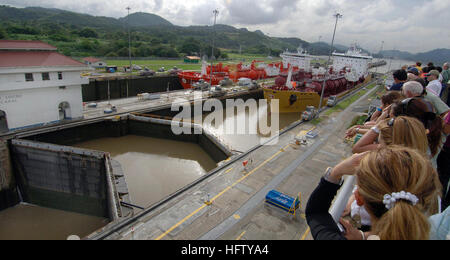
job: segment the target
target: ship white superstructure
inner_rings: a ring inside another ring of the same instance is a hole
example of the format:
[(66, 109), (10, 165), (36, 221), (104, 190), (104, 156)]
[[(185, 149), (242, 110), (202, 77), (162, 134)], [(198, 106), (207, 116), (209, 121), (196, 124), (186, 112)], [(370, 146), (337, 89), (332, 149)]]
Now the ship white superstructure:
[(352, 81), (356, 81), (361, 78), (366, 78), (368, 74), (369, 70), (369, 65), (372, 61), (373, 57), (368, 55), (364, 55), (361, 50), (355, 47), (351, 47), (346, 53), (339, 53), (333, 52), (333, 67), (334, 71), (340, 71), (344, 70), (347, 72), (349, 72), (347, 76), (348, 80)]
[(283, 67), (287, 68), (289, 65), (296, 67), (305, 71), (310, 71), (311, 69), (311, 62), (313, 58), (313, 57), (305, 52), (302, 48), (298, 48), (296, 52), (292, 52), (286, 51), (279, 56), (283, 59)]

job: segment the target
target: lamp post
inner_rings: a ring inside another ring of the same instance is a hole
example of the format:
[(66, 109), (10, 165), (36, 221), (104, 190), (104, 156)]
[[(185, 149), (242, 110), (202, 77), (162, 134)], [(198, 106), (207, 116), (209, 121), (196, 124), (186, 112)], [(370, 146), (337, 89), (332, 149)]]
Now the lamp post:
[[(381, 55), (382, 50), (383, 52), (384, 41), (382, 41), (382, 42), (379, 54)], [(377, 73), (378, 69), (378, 67), (377, 65), (375, 73)]]
[(335, 35), (337, 27), (338, 20), (344, 16), (342, 15), (338, 13), (337, 12), (334, 16), (336, 19), (332, 41), (330, 48), (330, 51), (327, 63), (326, 64), (326, 70), (323, 81), (319, 107), (318, 109), (320, 110), (322, 106), (326, 80), (325, 81), (328, 71), (328, 66), (330, 62), (334, 44)]
[(318, 41), (318, 46), (316, 55), (319, 56), (319, 51), (320, 53), (319, 49), (320, 51), (320, 46), (319, 48), (322, 36), (320, 34)]
[(210, 79), (210, 85), (212, 88), (213, 67), (214, 51), (215, 40), (215, 36), (216, 32), (215, 30), (216, 20), (219, 13), (219, 12), (216, 8), (213, 12), (214, 15), (213, 36), (212, 52), (211, 59)]
[(128, 10), (127, 22), (128, 32), (129, 49), (129, 53), (130, 75), (130, 79), (128, 80), (127, 89), (127, 98), (128, 96), (128, 92), (129, 86), (131, 83), (132, 73), (132, 69), (131, 52), (131, 42), (130, 25), (129, 21), (130, 17), (130, 7), (125, 8)]

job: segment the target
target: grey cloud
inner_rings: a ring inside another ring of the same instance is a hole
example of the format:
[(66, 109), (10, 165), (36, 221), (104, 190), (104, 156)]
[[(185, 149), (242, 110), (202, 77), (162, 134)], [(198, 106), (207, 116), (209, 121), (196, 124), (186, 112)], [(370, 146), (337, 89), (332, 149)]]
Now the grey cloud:
[(125, 7), (129, 4), (133, 12), (144, 12), (155, 13), (178, 25), (186, 26), (191, 25), (211, 25), (213, 21), (212, 10), (218, 8), (220, 12), (218, 23), (226, 24), (237, 27), (247, 27), (253, 31), (258, 29), (271, 36), (292, 37), (298, 37), (308, 41), (317, 41), (320, 34), (323, 41), (331, 41), (334, 24), (333, 14), (337, 11), (345, 15), (339, 22), (337, 34), (337, 42), (348, 45), (355, 41), (368, 44), (364, 48), (379, 50), (380, 42), (384, 39), (386, 49), (392, 46), (414, 52), (427, 51), (436, 48), (449, 48), (450, 35), (445, 33), (448, 29), (448, 10), (450, 10), (450, 1), (446, 0), (301, 0), (169, 0), (137, 0), (131, 1), (111, 0), (107, 1), (95, 0), (49, 0), (43, 1), (21, 0), (0, 0), (5, 4), (10, 4), (18, 7), (33, 6), (40, 6), (50, 8), (56, 8), (94, 15), (106, 16), (118, 18), (126, 15)]
[(273, 0), (258, 1), (250, 0), (227, 0), (229, 1), (224, 1), (226, 10), (227, 8), (228, 17), (226, 17), (226, 21), (237, 24), (248, 25), (265, 24), (276, 23), (289, 17), (293, 18), (292, 14), (297, 10), (296, 1), (282, 0), (281, 1)]

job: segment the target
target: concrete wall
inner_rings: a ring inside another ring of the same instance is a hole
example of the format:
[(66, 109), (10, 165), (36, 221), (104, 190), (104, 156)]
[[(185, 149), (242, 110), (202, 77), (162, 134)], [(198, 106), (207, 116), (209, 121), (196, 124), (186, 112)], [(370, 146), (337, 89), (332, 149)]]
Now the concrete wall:
[(41, 142), (62, 145), (70, 145), (91, 140), (107, 137), (119, 137), (127, 135), (133, 135), (174, 140), (174, 141), (189, 142), (199, 144), (215, 161), (219, 162), (226, 159), (231, 156), (231, 152), (221, 145), (218, 140), (213, 140), (214, 138), (206, 133), (199, 135), (192, 134), (188, 135), (174, 135), (169, 124), (152, 123), (144, 117), (138, 117), (130, 115), (129, 118), (125, 117), (118, 120), (116, 119), (106, 120), (100, 123), (88, 124), (72, 128), (26, 137), (26, 139)]
[(202, 134), (194, 134), (194, 130), (192, 130), (192, 134), (187, 134), (175, 135), (172, 131), (170, 121), (168, 121), (164, 124), (149, 122), (153, 119), (142, 117), (137, 117), (133, 116), (133, 119), (128, 121), (129, 127), (129, 134), (135, 135), (152, 137), (157, 138), (161, 138), (185, 142), (190, 142), (198, 144), (215, 161), (218, 162), (225, 160), (232, 155), (231, 151), (228, 151), (224, 146), (220, 144), (218, 140), (214, 140), (214, 137), (205, 132)]
[[(87, 69), (87, 67), (70, 67), (66, 68), (62, 67), (35, 67), (29, 68), (23, 67), (25, 68), (20, 68), (0, 69), (0, 91), (6, 91), (19, 90), (43, 88), (65, 86), (88, 84), (88, 79), (79, 77), (81, 72)], [(33, 81), (25, 81), (25, 73), (33, 73)], [(42, 72), (48, 72), (50, 79), (48, 80), (42, 80)], [(62, 79), (58, 79), (58, 72), (62, 72)]]
[(3, 91), (0, 92), (0, 110), (4, 111), (6, 114), (7, 123), (10, 130), (25, 127), (39, 125), (47, 123), (55, 122), (60, 120), (59, 109), (60, 102), (68, 102), (70, 107), (70, 112), (68, 116), (73, 119), (78, 118), (82, 118), (83, 114), (82, 112), (81, 89), (81, 85), (76, 86), (65, 86), (65, 90), (58, 87), (39, 88), (23, 90)]
[(35, 205), (101, 217), (111, 218), (111, 201), (108, 200), (109, 194), (108, 180), (106, 174), (104, 153), (95, 152), (86, 150), (34, 142), (26, 140), (11, 140), (11, 152), (15, 175), (24, 201)]
[(0, 210), (2, 210), (12, 206), (20, 202), (20, 199), (17, 191), (15, 179), (13, 174), (8, 145), (6, 141), (0, 140)]
[[(177, 76), (158, 76), (156, 77), (135, 77), (131, 80), (125, 79), (113, 79), (109, 80), (109, 90), (111, 99), (116, 99), (136, 96), (142, 93), (154, 93), (167, 91), (168, 86), (171, 91), (183, 89)], [(92, 79), (89, 83), (82, 86), (82, 96), (83, 102), (99, 101), (104, 100), (108, 100), (108, 80)]]

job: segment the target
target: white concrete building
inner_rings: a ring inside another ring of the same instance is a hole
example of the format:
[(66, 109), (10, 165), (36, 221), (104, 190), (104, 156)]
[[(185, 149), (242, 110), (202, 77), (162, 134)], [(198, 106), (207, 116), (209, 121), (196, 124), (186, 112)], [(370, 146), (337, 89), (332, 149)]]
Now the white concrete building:
[(85, 63), (87, 65), (91, 66), (93, 68), (105, 68), (107, 67), (107, 63), (99, 59), (91, 57), (87, 57), (82, 59)]
[(4, 132), (18, 129), (38, 126), (68, 120), (79, 119), (83, 117), (83, 109), (81, 84), (89, 84), (89, 80), (80, 76), (83, 71), (90, 69), (84, 64), (58, 53), (55, 47), (39, 41), (20, 41), (0, 40), (0, 132)]

